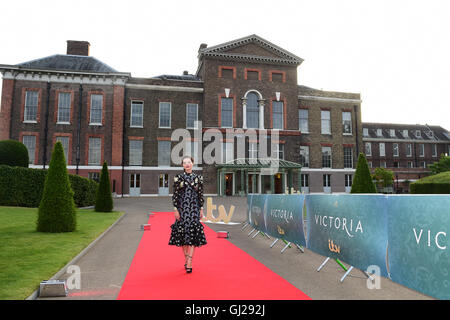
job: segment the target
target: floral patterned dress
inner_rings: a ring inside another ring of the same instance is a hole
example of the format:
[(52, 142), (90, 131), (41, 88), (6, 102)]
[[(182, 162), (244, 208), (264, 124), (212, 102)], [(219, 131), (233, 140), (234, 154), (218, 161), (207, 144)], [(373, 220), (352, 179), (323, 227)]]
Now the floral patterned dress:
[(174, 206), (178, 211), (180, 215), (180, 219), (175, 221), (175, 222), (171, 227), (171, 235), (169, 241), (169, 245), (181, 246), (186, 245), (198, 247), (207, 244), (204, 232), (204, 228), (200, 220), (200, 210), (203, 206), (204, 201), (203, 196), (203, 177), (194, 173), (183, 172), (174, 177), (173, 192), (172, 201)]

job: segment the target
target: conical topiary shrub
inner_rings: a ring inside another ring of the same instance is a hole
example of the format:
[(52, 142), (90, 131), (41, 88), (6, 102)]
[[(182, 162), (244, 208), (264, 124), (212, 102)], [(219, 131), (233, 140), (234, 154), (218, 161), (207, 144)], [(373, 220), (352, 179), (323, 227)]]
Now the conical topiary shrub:
[(66, 162), (63, 149), (61, 142), (56, 142), (53, 151), (47, 174), (45, 180), (44, 189), (38, 211), (37, 231), (42, 232), (70, 232), (76, 230), (76, 210), (73, 197), (74, 193), (71, 188), (66, 166)]
[(371, 174), (368, 165), (367, 161), (363, 153), (360, 153), (358, 159), (357, 166), (352, 184), (351, 193), (376, 193), (376, 187), (372, 180)]
[(110, 184), (109, 174), (107, 164), (105, 160), (101, 173), (100, 181), (96, 196), (95, 211), (100, 212), (111, 212), (113, 208), (113, 202)]

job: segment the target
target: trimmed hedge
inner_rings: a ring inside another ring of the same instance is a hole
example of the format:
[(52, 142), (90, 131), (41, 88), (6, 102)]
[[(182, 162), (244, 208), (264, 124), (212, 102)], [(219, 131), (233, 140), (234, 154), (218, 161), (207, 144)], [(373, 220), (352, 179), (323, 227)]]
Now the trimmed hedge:
[(106, 161), (103, 164), (101, 173), (99, 186), (97, 190), (95, 205), (95, 212), (111, 212), (113, 209), (113, 202), (110, 183), (109, 173)]
[[(41, 200), (44, 187), (45, 179), (47, 172), (46, 170), (17, 167), (11, 167), (4, 165), (0, 165), (0, 205), (5, 206), (38, 207)], [(69, 178), (74, 195), (74, 202), (77, 207), (93, 206), (95, 203), (95, 197), (98, 186), (96, 182), (83, 177), (69, 174)]]
[(2, 140), (0, 143), (0, 165), (16, 166), (28, 168), (29, 160), (28, 150), (24, 144), (18, 141), (14, 140)]
[(62, 143), (59, 141), (55, 143), (45, 181), (43, 195), (39, 206), (36, 230), (39, 232), (50, 232), (54, 233), (65, 232), (71, 232), (76, 230), (76, 209), (73, 197), (74, 193), (70, 185)]
[(410, 193), (415, 194), (450, 194), (450, 171), (445, 172), (423, 178), (415, 182), (410, 184)]
[(364, 154), (360, 152), (358, 159), (357, 165), (353, 180), (351, 191), (350, 193), (377, 193), (376, 187), (372, 180), (372, 178), (368, 164)]

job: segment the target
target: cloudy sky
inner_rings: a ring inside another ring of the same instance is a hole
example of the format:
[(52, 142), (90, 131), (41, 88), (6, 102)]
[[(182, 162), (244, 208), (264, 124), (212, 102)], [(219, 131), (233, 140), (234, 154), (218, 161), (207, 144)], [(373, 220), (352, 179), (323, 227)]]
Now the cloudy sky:
[(194, 74), (197, 66), (197, 49), (202, 42), (211, 46), (252, 34), (256, 34), (304, 59), (298, 70), (298, 83), (318, 89), (361, 93), (362, 100), (362, 117), (364, 122), (381, 122), (440, 125), (450, 131), (450, 103), (448, 97), (450, 90), (450, 1), (446, 0), (375, 0), (311, 0), (227, 0), (149, 1), (129, 0), (27, 1), (0, 1), (0, 27), (2, 31), (0, 46), (0, 64), (15, 64), (54, 54), (65, 54), (67, 40), (88, 40), (91, 45), (90, 54), (120, 71), (131, 72), (133, 76), (148, 77), (164, 74), (181, 74), (185, 69)]

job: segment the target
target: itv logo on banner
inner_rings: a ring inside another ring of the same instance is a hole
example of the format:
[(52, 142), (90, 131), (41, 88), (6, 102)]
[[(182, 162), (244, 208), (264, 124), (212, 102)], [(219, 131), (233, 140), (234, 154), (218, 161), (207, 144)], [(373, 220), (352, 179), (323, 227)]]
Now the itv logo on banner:
[(265, 209), (264, 213), (265, 229), (268, 235), (294, 243), (302, 246), (306, 246), (306, 242), (304, 232), (302, 211), (305, 195), (295, 194), (284, 195), (280, 194), (269, 195), (270, 201), (266, 201)]
[(447, 235), (450, 231), (450, 195), (409, 195), (407, 196), (391, 196), (387, 199), (388, 207), (388, 222), (389, 244), (388, 256), (391, 278), (394, 281), (411, 288), (440, 299), (450, 299), (450, 242)]

